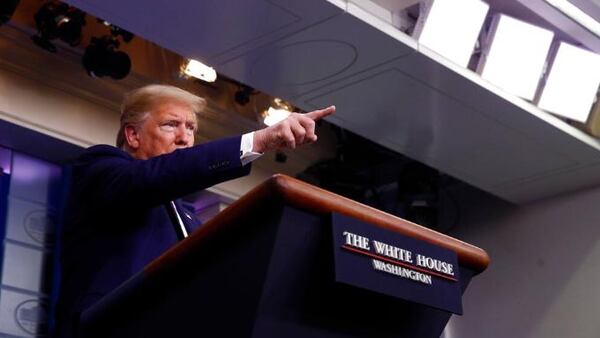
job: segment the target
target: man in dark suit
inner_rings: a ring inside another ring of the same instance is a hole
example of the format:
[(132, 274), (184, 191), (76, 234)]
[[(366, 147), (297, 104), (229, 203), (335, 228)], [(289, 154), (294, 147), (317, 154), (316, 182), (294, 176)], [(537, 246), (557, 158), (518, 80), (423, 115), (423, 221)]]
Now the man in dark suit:
[(61, 287), (57, 309), (57, 337), (74, 337), (80, 314), (86, 309), (137, 272), (175, 243), (197, 227), (199, 223), (191, 211), (184, 208), (178, 199), (185, 195), (227, 180), (246, 175), (250, 172), (250, 162), (265, 152), (282, 148), (294, 148), (299, 145), (316, 141), (315, 121), (334, 112), (335, 106), (305, 114), (294, 114), (278, 124), (241, 136), (227, 138), (194, 146), (194, 133), (197, 126), (196, 114), (204, 108), (205, 100), (173, 86), (150, 85), (133, 91), (125, 97), (121, 110), (121, 127), (117, 136), (117, 147), (102, 145), (91, 147), (73, 164), (71, 192), (66, 213), (61, 246)]

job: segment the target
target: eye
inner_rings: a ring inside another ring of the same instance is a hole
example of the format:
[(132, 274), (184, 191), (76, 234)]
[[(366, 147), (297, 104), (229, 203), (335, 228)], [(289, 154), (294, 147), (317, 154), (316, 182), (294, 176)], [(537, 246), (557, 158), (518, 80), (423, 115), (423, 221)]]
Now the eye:
[(186, 125), (186, 129), (190, 131), (195, 132), (196, 128), (196, 125), (192, 123), (187, 123)]
[(173, 131), (178, 127), (179, 123), (178, 121), (167, 121), (161, 124), (160, 125), (160, 129), (164, 130), (165, 131), (169, 131), (169, 132)]

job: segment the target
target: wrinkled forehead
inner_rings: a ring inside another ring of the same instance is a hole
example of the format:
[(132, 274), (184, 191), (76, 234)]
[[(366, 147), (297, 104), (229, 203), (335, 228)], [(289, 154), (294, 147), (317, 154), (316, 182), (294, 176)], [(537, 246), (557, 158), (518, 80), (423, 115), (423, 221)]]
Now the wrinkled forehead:
[(192, 105), (186, 102), (172, 99), (165, 99), (157, 102), (151, 110), (150, 113), (156, 118), (175, 118), (185, 120), (186, 122), (190, 122), (197, 123), (197, 116), (193, 109)]

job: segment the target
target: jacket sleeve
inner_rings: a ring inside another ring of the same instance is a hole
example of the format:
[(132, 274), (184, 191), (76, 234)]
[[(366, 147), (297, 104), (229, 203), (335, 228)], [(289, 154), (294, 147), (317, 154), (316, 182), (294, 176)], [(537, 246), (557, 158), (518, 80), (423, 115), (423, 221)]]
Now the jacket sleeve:
[(240, 159), (240, 137), (231, 137), (176, 151), (146, 160), (137, 160), (118, 149), (107, 146), (99, 151), (93, 151), (87, 154), (74, 167), (74, 185), (80, 196), (91, 199), (90, 203), (99, 208), (109, 206), (119, 209), (119, 205), (126, 209), (131, 208), (155, 206), (224, 181), (247, 175), (250, 171), (250, 165), (242, 166)]

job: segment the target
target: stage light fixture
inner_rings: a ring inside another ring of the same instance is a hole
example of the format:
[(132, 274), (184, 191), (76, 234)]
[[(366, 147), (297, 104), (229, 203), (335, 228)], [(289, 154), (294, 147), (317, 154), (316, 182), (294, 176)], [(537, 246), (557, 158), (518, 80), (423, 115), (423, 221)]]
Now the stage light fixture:
[(208, 82), (214, 82), (217, 78), (217, 74), (214, 68), (208, 66), (196, 60), (191, 59), (182, 64), (181, 73), (186, 75), (192, 77)]
[(85, 13), (82, 11), (63, 3), (55, 1), (48, 1), (41, 6), (39, 10), (35, 13), (34, 18), (38, 33), (30, 38), (40, 47), (51, 52), (56, 52), (56, 46), (50, 41), (58, 38), (72, 46), (80, 45), (82, 28), (85, 24)]
[(478, 69), (481, 77), (508, 92), (528, 100), (532, 100), (537, 89), (544, 67), (554, 34), (550, 31), (502, 14), (494, 16), (491, 26), (490, 31)]
[(597, 93), (600, 82), (600, 55), (579, 48), (566, 43), (560, 43), (548, 76), (541, 96), (538, 103), (540, 108), (561, 116), (577, 121), (585, 123), (586, 122)]
[(255, 90), (251, 87), (241, 84), (240, 83), (239, 88), (236, 92), (235, 91), (234, 98), (235, 102), (240, 105), (246, 105), (250, 100), (250, 96), (256, 94)]
[(127, 76), (131, 69), (131, 61), (129, 57), (125, 52), (116, 50), (119, 46), (119, 40), (109, 35), (101, 37), (92, 37), (90, 44), (86, 47), (82, 61), (84, 67), (89, 75), (93, 77), (101, 77), (108, 76), (114, 79), (121, 79)]
[(18, 0), (5, 0), (1, 2), (0, 3), (0, 25), (2, 25), (9, 21), (12, 16), (14, 13), (20, 1)]
[(109, 22), (102, 19), (98, 19), (96, 20), (109, 28), (112, 36), (117, 37), (121, 36), (124, 42), (128, 43), (134, 38), (134, 34), (115, 25)]
[(413, 36), (417, 39), (419, 43), (463, 67), (467, 66), (474, 49), (477, 39), (489, 9), (489, 5), (479, 0), (429, 0), (421, 3), (421, 13), (417, 22)]

